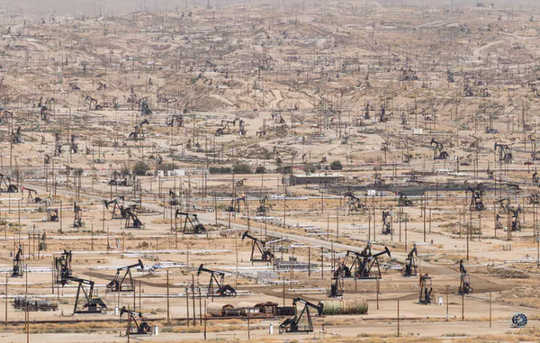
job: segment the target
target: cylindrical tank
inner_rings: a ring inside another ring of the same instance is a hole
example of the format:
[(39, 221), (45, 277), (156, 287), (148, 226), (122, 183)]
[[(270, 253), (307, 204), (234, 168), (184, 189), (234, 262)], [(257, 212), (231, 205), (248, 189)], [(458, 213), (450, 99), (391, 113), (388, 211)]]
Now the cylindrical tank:
[(321, 301), (320, 303), (323, 307), (323, 314), (326, 315), (352, 314), (367, 314), (368, 310), (368, 304), (365, 298), (360, 299), (341, 301), (334, 301), (336, 300), (329, 301)]

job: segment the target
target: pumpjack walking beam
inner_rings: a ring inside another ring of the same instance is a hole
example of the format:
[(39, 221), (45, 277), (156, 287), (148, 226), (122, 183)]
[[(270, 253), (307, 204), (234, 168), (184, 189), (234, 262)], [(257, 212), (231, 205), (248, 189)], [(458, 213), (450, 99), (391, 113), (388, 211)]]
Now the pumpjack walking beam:
[[(242, 241), (246, 238), (252, 240), (252, 245), (250, 261), (253, 262), (270, 262), (274, 259), (274, 255), (266, 246), (266, 242), (259, 239), (250, 235), (248, 231), (245, 231), (242, 236)], [(256, 249), (260, 253), (261, 257), (255, 257)]]
[(316, 309), (318, 316), (322, 315), (323, 311), (323, 304), (314, 304), (302, 298), (296, 297), (293, 301), (293, 306), (296, 307), (297, 303), (302, 303), (304, 306), (298, 315), (298, 312), (292, 317), (287, 319), (280, 324), (279, 329), (279, 333), (290, 332), (313, 332), (313, 326), (312, 317), (310, 312), (310, 308)]
[(208, 286), (207, 297), (214, 295), (214, 288), (216, 289), (215, 294), (222, 297), (229, 296), (236, 296), (237, 292), (233, 287), (227, 284), (224, 284), (224, 279), (225, 273), (220, 271), (216, 271), (205, 268), (203, 264), (201, 264), (198, 269), (197, 275), (199, 275), (203, 272), (210, 273), (210, 278)]
[[(143, 262), (139, 258), (138, 263), (123, 267), (117, 268), (116, 274), (113, 280), (108, 283), (106, 287), (112, 292), (131, 292), (135, 290), (135, 285), (134, 281), (132, 277), (131, 269), (138, 267), (144, 270)], [(124, 275), (120, 278), (120, 272), (125, 271)]]

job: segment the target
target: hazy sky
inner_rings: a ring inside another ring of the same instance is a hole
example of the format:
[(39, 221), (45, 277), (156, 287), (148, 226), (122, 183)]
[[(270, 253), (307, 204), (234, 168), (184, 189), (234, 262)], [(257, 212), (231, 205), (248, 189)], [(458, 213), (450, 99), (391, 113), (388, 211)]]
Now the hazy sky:
[[(306, 7), (313, 3), (324, 4), (325, 0), (16, 0), (0, 0), (0, 8), (9, 13), (24, 13), (28, 15), (47, 15), (51, 14), (62, 15), (79, 15), (83, 14), (93, 16), (101, 14), (116, 15), (144, 9), (154, 11), (177, 8), (182, 9), (186, 6), (206, 6), (209, 1), (212, 6), (222, 6), (232, 3), (273, 3), (278, 4), (282, 2), (286, 6), (292, 3), (305, 3)], [(475, 6), (478, 1), (488, 4), (493, 3), (498, 7), (512, 7), (516, 9), (524, 9), (528, 7), (540, 8), (540, 0), (377, 0), (355, 0), (359, 4), (376, 1), (383, 5), (392, 4), (399, 4), (427, 6), (449, 6), (451, 2), (456, 6)]]

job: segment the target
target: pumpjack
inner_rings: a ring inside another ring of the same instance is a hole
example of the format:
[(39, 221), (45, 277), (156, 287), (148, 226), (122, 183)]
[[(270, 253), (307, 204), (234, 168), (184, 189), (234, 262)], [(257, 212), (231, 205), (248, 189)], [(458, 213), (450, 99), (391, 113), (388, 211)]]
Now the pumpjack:
[(413, 202), (407, 198), (409, 197), (403, 193), (399, 192), (398, 205), (400, 207), (406, 207), (413, 206)]
[(71, 135), (71, 141), (70, 146), (71, 152), (75, 154), (78, 153), (78, 145), (75, 140), (76, 140), (76, 136), (75, 135)]
[(448, 83), (453, 83), (455, 82), (454, 73), (452, 71), (448, 70), (447, 71), (447, 79)]
[(56, 284), (60, 284), (63, 286), (67, 284), (69, 279), (72, 275), (71, 260), (72, 262), (72, 252), (65, 250), (60, 257), (54, 257), (54, 266), (53, 273), (54, 279)]
[(473, 89), (472, 88), (470, 84), (465, 84), (464, 87), (464, 96), (467, 97), (473, 97), (474, 95)]
[(40, 105), (40, 114), (41, 120), (46, 121), (48, 121), (48, 107), (46, 105), (42, 105), (41, 107)]
[(11, 178), (2, 174), (0, 174), (0, 192), (7, 193), (17, 193), (19, 190), (16, 184), (11, 183)]
[(520, 206), (516, 207), (518, 208), (510, 207), (508, 209), (512, 216), (511, 229), (513, 231), (521, 231), (521, 227), (519, 217), (519, 215), (521, 212), (522, 211)]
[(40, 251), (46, 251), (47, 249), (47, 243), (46, 241), (47, 237), (46, 232), (42, 232), (44, 233), (41, 235), (38, 247), (39, 252)]
[(231, 200), (231, 205), (227, 208), (226, 209), (227, 212), (231, 212), (240, 213), (241, 211), (241, 202), (245, 203), (244, 204), (245, 207), (246, 205), (246, 197), (244, 196), (240, 197), (236, 197), (238, 198)]
[(178, 199), (179, 197), (177, 193), (171, 189), (169, 189), (169, 205), (172, 206), (177, 206), (179, 205), (179, 201)]
[(368, 103), (366, 103), (364, 111), (364, 118), (365, 120), (369, 120), (370, 118), (370, 104)]
[[(349, 269), (355, 278), (362, 279), (382, 279), (382, 274), (380, 268), (379, 257), (386, 254), (391, 257), (390, 251), (387, 247), (381, 252), (372, 255), (371, 245), (369, 242), (361, 253), (353, 251), (347, 251), (347, 257), (353, 255), (353, 262)], [(374, 267), (376, 267), (378, 271), (374, 272)]]
[[(216, 271), (205, 268), (203, 264), (201, 264), (198, 269), (197, 275), (199, 275), (203, 272), (210, 273), (210, 278), (207, 293), (207, 297), (215, 295), (222, 297), (231, 296), (236, 296), (237, 292), (233, 287), (227, 284), (224, 284), (225, 273), (220, 271)], [(214, 283), (216, 289), (214, 294)]]
[(11, 142), (14, 144), (18, 144), (22, 143), (22, 141), (21, 126), (17, 127), (16, 131), (11, 133)]
[(539, 176), (537, 171), (535, 169), (535, 171), (532, 176), (532, 181), (533, 185), (537, 185), (535, 186), (540, 187), (540, 176)]
[(334, 273), (332, 277), (334, 279), (339, 277), (340, 278), (352, 278), (351, 268), (350, 268), (346, 265), (344, 261), (341, 261), (338, 265), (336, 269), (335, 268)]
[(75, 228), (79, 228), (83, 226), (82, 217), (82, 209), (78, 206), (76, 202), (74, 202), (74, 218), (73, 227)]
[(431, 304), (432, 302), (432, 280), (428, 273), (424, 274), (420, 276), (419, 284), (420, 288), (419, 297), (419, 303), (424, 304)]
[(125, 222), (125, 229), (129, 228), (142, 229), (144, 228), (144, 225), (138, 217), (132, 210), (131, 208), (126, 208), (125, 211), (126, 215)]
[(468, 294), (472, 293), (473, 290), (471, 286), (470, 277), (468, 273), (463, 264), (463, 260), (460, 260), (460, 283), (459, 287), (458, 292), (461, 295)]
[(134, 178), (133, 176), (129, 175), (129, 173), (122, 173), (117, 171), (113, 171), (112, 176), (108, 183), (109, 185), (118, 186), (128, 187), (132, 185), (132, 182)]
[(382, 214), (382, 219), (383, 225), (382, 234), (383, 234), (387, 235), (392, 233), (392, 215), (390, 211), (383, 211)]
[(256, 210), (256, 214), (259, 216), (265, 216), (268, 212), (270, 208), (270, 207), (268, 204), (268, 198), (266, 195), (261, 199), (259, 201), (259, 205)]
[(58, 215), (59, 210), (56, 208), (48, 208), (47, 211), (47, 221), (50, 222), (58, 222), (59, 218), (59, 213)]
[(135, 126), (133, 131), (129, 134), (128, 139), (135, 140), (144, 140), (145, 135), (144, 132), (143, 127), (145, 124), (149, 124), (149, 120), (145, 119)]
[(356, 197), (352, 192), (347, 192), (343, 195), (347, 198), (347, 203), (349, 207), (349, 212), (357, 212), (361, 210), (366, 208), (365, 204), (362, 202), (360, 198)]
[[(135, 312), (128, 309), (127, 310), (125, 306), (120, 309), (120, 318), (124, 314), (128, 314), (128, 325), (126, 331), (126, 336), (133, 335), (143, 335), (151, 333), (151, 328), (149, 324), (144, 320), (141, 312), (137, 313)], [(137, 319), (137, 314), (141, 321), (140, 323)]]
[(204, 233), (207, 231), (203, 224), (198, 220), (198, 215), (193, 213), (183, 212), (177, 209), (175, 214), (175, 218), (183, 217), (183, 227), (182, 232), (185, 234), (199, 234)]
[(433, 138), (432, 137), (431, 144), (433, 148), (434, 155), (433, 159), (436, 160), (445, 160), (450, 156), (447, 152), (443, 150), (444, 148), (443, 144), (437, 141)]
[[(252, 245), (250, 261), (253, 262), (271, 262), (274, 258), (274, 254), (266, 246), (266, 242), (259, 239), (250, 235), (248, 231), (245, 231), (242, 236), (242, 240), (247, 238), (252, 240)], [(256, 248), (259, 253), (260, 253), (260, 257), (255, 257), (255, 252)]]
[(140, 111), (141, 115), (150, 115), (152, 114), (152, 110), (150, 108), (148, 103), (146, 99), (142, 99), (140, 103)]
[(408, 277), (417, 275), (417, 265), (416, 261), (417, 255), (417, 249), (416, 244), (414, 244), (412, 249), (411, 250), (408, 254), (405, 267), (403, 271), (403, 276)]
[(24, 272), (23, 271), (23, 252), (22, 247), (23, 246), (19, 245), (17, 252), (13, 260), (13, 265), (11, 277), (22, 277)]
[(502, 163), (511, 163), (513, 158), (512, 151), (511, 153), (511, 149), (508, 144), (503, 144), (495, 143), (494, 145), (494, 149), (496, 153), (497, 157), (497, 160)]
[(386, 114), (386, 108), (384, 102), (381, 106), (379, 117), (379, 122), (387, 122), (388, 120), (388, 118)]
[(540, 204), (540, 193), (536, 192), (529, 194), (528, 199), (530, 204)]
[[(507, 198), (502, 198), (504, 199), (500, 199), (496, 202), (498, 202), (503, 212), (512, 215), (511, 230), (514, 231), (520, 231), (521, 229), (519, 217), (519, 215), (522, 211), (521, 206), (517, 205), (519, 206), (516, 208), (512, 206), (510, 206), (510, 200)], [(500, 215), (499, 218), (497, 219), (500, 219)]]
[(173, 115), (169, 117), (167, 121), (167, 126), (170, 127), (183, 127), (184, 125), (184, 120), (182, 115)]
[(280, 334), (286, 332), (290, 333), (293, 332), (313, 332), (313, 327), (312, 316), (310, 312), (310, 308), (316, 309), (318, 316), (322, 315), (323, 311), (323, 304), (314, 304), (302, 298), (298, 297), (293, 299), (293, 306), (296, 308), (297, 303), (302, 303), (304, 306), (299, 314), (297, 313), (292, 317), (287, 319), (280, 324), (279, 329)]
[(479, 184), (474, 188), (468, 185), (468, 190), (471, 194), (471, 198), (470, 205), (469, 207), (471, 211), (482, 211), (486, 208), (485, 207), (482, 200), (483, 190), (482, 190), (480, 185)]
[(120, 202), (124, 200), (124, 198), (123, 197), (119, 197), (108, 201), (107, 200), (103, 200), (105, 208), (110, 210), (110, 208), (112, 204), (112, 208), (111, 212), (112, 216), (111, 219), (124, 219), (128, 218), (127, 209), (133, 210), (135, 206), (126, 207)]
[(27, 198), (28, 200), (33, 202), (38, 203), (42, 201), (42, 198), (39, 197), (36, 190), (26, 187), (22, 186), (21, 189), (22, 192), (26, 191), (27, 193)]
[[(116, 274), (113, 280), (108, 283), (106, 287), (112, 292), (131, 292), (135, 290), (135, 286), (134, 281), (132, 277), (131, 269), (138, 267), (144, 270), (144, 266), (141, 260), (139, 258), (138, 263), (123, 267), (117, 268)], [(120, 272), (125, 271), (124, 275), (120, 278)]]
[[(78, 287), (75, 300), (74, 307), (74, 314), (87, 314), (100, 313), (107, 309), (106, 305), (101, 298), (94, 296), (94, 287), (95, 283), (91, 280), (83, 279), (71, 276), (68, 276), (66, 280), (71, 281), (78, 283)], [(80, 301), (81, 293), (84, 295), (85, 300), (84, 304)]]

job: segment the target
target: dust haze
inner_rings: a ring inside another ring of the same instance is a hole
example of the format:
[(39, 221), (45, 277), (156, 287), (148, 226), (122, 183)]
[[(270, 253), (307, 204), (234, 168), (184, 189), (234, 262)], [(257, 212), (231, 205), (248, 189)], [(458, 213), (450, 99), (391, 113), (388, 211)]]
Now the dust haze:
[[(81, 16), (112, 16), (141, 11), (153, 11), (178, 10), (201, 7), (217, 9), (233, 5), (243, 4), (249, 6), (258, 6), (263, 5), (278, 8), (290, 8), (323, 7), (327, 5), (325, 0), (274, 0), (270, 1), (258, 0), (116, 0), (112, 1), (102, 0), (26, 0), (18, 1), (0, 0), (0, 9), (9, 13), (30, 16), (58, 15)], [(474, 6), (480, 3), (493, 6), (500, 9), (513, 9), (540, 8), (540, 2), (536, 0), (496, 0), (488, 1), (466, 0), (380, 0), (376, 1), (366, 0), (359, 0), (355, 2), (359, 5), (379, 4), (381, 6), (405, 6), (431, 8), (444, 7), (452, 7), (456, 8)]]

